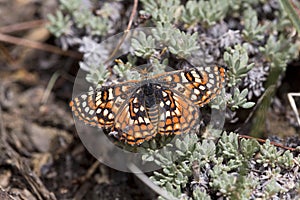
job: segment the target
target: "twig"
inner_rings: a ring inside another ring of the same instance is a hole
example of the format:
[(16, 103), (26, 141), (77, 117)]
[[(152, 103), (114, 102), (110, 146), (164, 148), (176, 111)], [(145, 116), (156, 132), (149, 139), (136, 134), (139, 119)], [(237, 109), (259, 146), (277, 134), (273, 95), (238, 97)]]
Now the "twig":
[(137, 166), (132, 163), (129, 163), (128, 166), (129, 170), (136, 176), (144, 183), (150, 188), (154, 191), (159, 195), (166, 199), (171, 200), (175, 200), (179, 199), (175, 197), (167, 192), (167, 191), (156, 185), (140, 170)]
[(60, 72), (58, 71), (56, 71), (52, 76), (49, 81), (46, 89), (43, 95), (41, 102), (42, 105), (46, 103), (48, 99), (52, 89), (56, 81), (60, 75)]
[(115, 55), (121, 46), (125, 39), (128, 34), (129, 31), (132, 25), (133, 19), (136, 13), (138, 5), (138, 0), (134, 0), (134, 3), (130, 17), (129, 22), (125, 31), (124, 32), (124, 33), (120, 41), (110, 56), (104, 63), (105, 64), (107, 64)]
[(90, 186), (90, 182), (88, 181), (87, 181), (94, 173), (98, 167), (99, 167), (100, 163), (97, 159), (90, 167), (87, 171), (85, 175), (82, 176), (74, 182), (78, 182), (82, 183), (82, 184), (76, 193), (74, 197), (74, 200), (79, 200), (83, 199), (85, 194)]
[(10, 33), (24, 30), (33, 28), (34, 27), (40, 26), (46, 24), (47, 21), (43, 20), (35, 20), (33, 21), (32, 21), (20, 23), (15, 24), (6, 26), (0, 27), (0, 33)]
[(80, 177), (80, 180), (79, 181), (83, 183), (84, 182), (90, 178), (94, 173), (99, 166), (100, 166), (100, 163), (97, 159), (90, 167), (87, 171), (87, 172), (84, 176)]
[[(274, 142), (270, 142), (271, 144), (275, 146), (283, 149), (297, 152), (298, 150), (295, 148), (287, 147), (280, 144)], [(239, 138), (251, 139), (255, 139), (256, 140), (260, 143), (266, 143), (266, 140), (262, 139), (249, 136), (245, 135), (239, 135)]]
[(0, 33), (0, 41), (1, 41), (14, 44), (32, 48), (41, 50), (46, 51), (57, 54), (72, 57), (77, 59), (81, 59), (82, 55), (80, 53), (68, 50), (66, 51), (64, 51), (59, 48), (58, 47), (47, 44), (45, 44), (38, 42), (15, 37), (7, 35)]

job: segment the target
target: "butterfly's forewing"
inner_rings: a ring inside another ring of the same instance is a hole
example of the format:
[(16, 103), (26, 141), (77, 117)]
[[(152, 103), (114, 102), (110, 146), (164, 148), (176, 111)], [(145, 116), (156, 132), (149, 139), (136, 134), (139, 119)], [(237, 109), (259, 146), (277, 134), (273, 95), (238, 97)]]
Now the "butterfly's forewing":
[(210, 102), (221, 90), (223, 86), (225, 79), (225, 72), (223, 68), (215, 66), (216, 67), (209, 67), (197, 68), (199, 69), (194, 68), (187, 70), (182, 70), (174, 72), (169, 73), (168, 75), (164, 75), (159, 78), (162, 83), (172, 89), (172, 90), (183, 98), (187, 98), (188, 99), (195, 104), (199, 105), (201, 107)]
[(92, 89), (90, 89), (88, 93), (81, 94), (80, 96), (74, 98), (69, 104), (69, 105), (71, 108), (73, 113), (78, 119), (83, 121), (86, 124), (93, 126), (100, 126), (98, 122), (98, 120), (96, 116), (96, 111), (97, 107), (95, 103), (96, 103), (95, 98), (96, 92)]
[(75, 116), (86, 124), (93, 126), (96, 126), (100, 128), (112, 128), (114, 125), (115, 117), (119, 111), (133, 91), (132, 90), (132, 82), (127, 82), (129, 83), (117, 85), (110, 87), (102, 87), (104, 88), (93, 90), (92, 88), (87, 94), (82, 94), (74, 99), (70, 102), (70, 106)]

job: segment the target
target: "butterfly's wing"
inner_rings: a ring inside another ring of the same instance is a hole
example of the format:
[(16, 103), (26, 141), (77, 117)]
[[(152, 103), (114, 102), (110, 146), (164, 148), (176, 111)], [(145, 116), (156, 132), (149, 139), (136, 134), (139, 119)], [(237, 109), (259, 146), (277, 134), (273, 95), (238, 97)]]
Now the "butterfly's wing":
[(195, 104), (201, 107), (208, 103), (218, 94), (219, 94), (222, 88), (225, 81), (225, 70), (221, 67), (215, 66), (213, 67), (194, 68), (187, 70), (181, 70), (169, 73), (165, 75), (158, 77), (159, 81), (164, 85), (165, 85), (173, 90), (176, 93), (183, 98), (188, 99)]
[(89, 92), (87, 93), (82, 94), (76, 97), (71, 101), (70, 100), (69, 106), (70, 106), (75, 117), (82, 121), (86, 124), (93, 126), (98, 126), (98, 120), (96, 116), (96, 111), (97, 107), (95, 104), (95, 97), (96, 91), (95, 93), (94, 89), (90, 88)]
[[(138, 144), (151, 139), (156, 136), (157, 133), (163, 135), (177, 135), (187, 131), (194, 127), (199, 117), (199, 112), (197, 106), (190, 101), (185, 99), (168, 89), (158, 84), (151, 83), (149, 87), (153, 90), (153, 94), (149, 96), (144, 93), (142, 87), (138, 88), (132, 95), (128, 102), (116, 117), (114, 130), (120, 135), (120, 139), (131, 145)], [(155, 79), (150, 81), (155, 81)]]
[(114, 125), (115, 118), (124, 105), (124, 101), (125, 103), (128, 97), (129, 98), (133, 91), (132, 90), (137, 82), (133, 81), (124, 84), (115, 85), (110, 87), (104, 87), (100, 89), (95, 90), (91, 89), (88, 93), (82, 94), (79, 96), (74, 98), (69, 104), (75, 116), (86, 124), (93, 126), (96, 126), (100, 128), (112, 128)]
[(197, 123), (199, 119), (199, 111), (197, 106), (193, 104), (190, 100), (183, 98), (172, 90), (164, 87), (160, 90), (161, 96), (159, 94), (158, 97), (160, 102), (159, 105), (159, 114), (158, 133), (162, 135), (177, 135), (189, 132)]
[(145, 141), (149, 140), (155, 136), (157, 132), (155, 128), (155, 124), (153, 124), (153, 121), (146, 106), (147, 97), (144, 93), (141, 87), (138, 87), (133, 93), (115, 119), (115, 125), (114, 129), (118, 134), (121, 140), (127, 143), (132, 145), (136, 144), (140, 144)]
[(133, 145), (141, 143), (154, 137), (158, 133), (162, 135), (171, 135), (180, 134), (188, 131), (194, 127), (199, 118), (199, 114), (197, 105), (202, 106), (208, 103), (220, 90), (224, 81), (224, 68), (215, 67), (211, 68), (205, 68), (202, 70), (193, 69), (170, 72), (163, 75), (158, 75), (150, 79), (151, 83), (159, 83), (154, 87), (156, 102), (153, 107), (147, 108), (146, 104), (147, 98), (142, 89), (138, 84), (139, 81), (131, 81), (113, 86), (109, 87), (105, 87), (100, 90), (92, 90), (87, 93), (74, 98), (70, 103), (74, 115), (87, 124), (101, 128), (108, 128), (112, 131), (117, 132), (119, 139)]

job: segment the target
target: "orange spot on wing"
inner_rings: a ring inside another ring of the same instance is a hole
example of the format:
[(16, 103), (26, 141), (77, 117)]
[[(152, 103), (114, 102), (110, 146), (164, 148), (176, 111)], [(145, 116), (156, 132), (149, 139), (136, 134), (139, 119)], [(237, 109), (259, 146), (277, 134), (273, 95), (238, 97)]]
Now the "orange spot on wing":
[(92, 96), (89, 96), (88, 99), (88, 105), (91, 109), (95, 110), (97, 107), (95, 104), (93, 99)]
[(103, 100), (107, 100), (108, 92), (107, 91), (103, 91), (102, 98), (103, 96)]
[(141, 127), (142, 130), (147, 130), (147, 126), (144, 124), (142, 124)]
[[(138, 132), (140, 130), (139, 126), (134, 126), (134, 131)], [(137, 134), (136, 132), (135, 134)]]
[(173, 75), (174, 80), (173, 81), (177, 83), (179, 83), (181, 80), (179, 76), (177, 75)]
[(166, 125), (168, 125), (172, 124), (172, 121), (169, 117), (166, 121)]
[(174, 123), (178, 123), (179, 121), (178, 117), (173, 117), (173, 121)]
[(74, 106), (74, 102), (72, 101), (70, 101), (69, 106), (72, 107)]
[(208, 74), (205, 72), (203, 72), (202, 75), (201, 84), (205, 85), (206, 83), (207, 85), (208, 79)]
[(190, 73), (185, 73), (186, 76), (189, 81), (193, 81), (193, 78)]

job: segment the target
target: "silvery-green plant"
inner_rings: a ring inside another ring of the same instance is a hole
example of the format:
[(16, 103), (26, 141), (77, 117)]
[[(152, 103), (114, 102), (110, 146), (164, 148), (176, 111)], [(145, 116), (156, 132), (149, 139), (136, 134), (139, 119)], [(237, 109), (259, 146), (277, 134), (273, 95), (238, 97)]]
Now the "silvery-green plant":
[(191, 0), (186, 3), (182, 13), (181, 20), (189, 25), (194, 25), (198, 23), (202, 24), (204, 27), (208, 27), (213, 25), (218, 21), (222, 20), (225, 16), (228, 10), (228, 1), (224, 0), (213, 0), (207, 1), (201, 0), (197, 1), (193, 0)]
[(178, 17), (178, 13), (180, 13), (180, 1), (178, 0), (161, 1), (157, 0), (153, 1), (154, 0), (141, 0), (142, 6), (143, 4), (143, 8), (140, 12), (140, 14), (144, 14), (142, 15), (148, 14), (152, 16), (152, 22), (156, 24), (157, 22), (168, 23), (173, 23)]
[[(298, 167), (296, 167), (294, 159), (300, 159), (288, 151), (279, 151), (268, 141), (264, 144), (260, 144), (256, 141), (252, 139), (240, 139), (237, 134), (223, 132), (221, 138), (216, 141), (205, 139), (198, 143), (196, 134), (186, 135), (182, 140), (177, 139), (175, 144), (168, 144), (168, 148), (173, 148), (173, 153), (169, 150), (157, 151), (151, 155), (155, 162), (162, 167), (162, 172), (155, 172), (151, 179), (157, 184), (166, 189), (169, 193), (178, 198), (185, 196), (186, 200), (192, 198), (196, 199), (211, 198), (208, 194), (214, 193), (218, 198), (239, 199), (249, 199), (262, 197), (270, 197), (287, 192), (286, 188), (290, 184), (294, 185), (289, 189), (295, 191), (300, 187), (296, 184), (300, 179)], [(287, 182), (280, 187), (281, 180)], [(189, 179), (191, 179), (190, 185), (187, 185)], [(191, 190), (192, 194), (184, 192)]]
[(242, 79), (246, 76), (248, 71), (251, 70), (254, 65), (254, 63), (248, 64), (249, 56), (248, 58), (247, 48), (246, 44), (242, 46), (240, 45), (236, 45), (232, 48), (228, 49), (224, 54), (223, 58), (229, 69), (227, 74), (229, 79), (228, 86), (231, 87), (241, 84)]
[(253, 41), (258, 40), (262, 40), (264, 37), (264, 32), (266, 28), (266, 26), (264, 26), (260, 25), (258, 20), (256, 11), (249, 7), (248, 9), (244, 11), (244, 28), (242, 32), (243, 36), (245, 39), (245, 40), (250, 42)]

